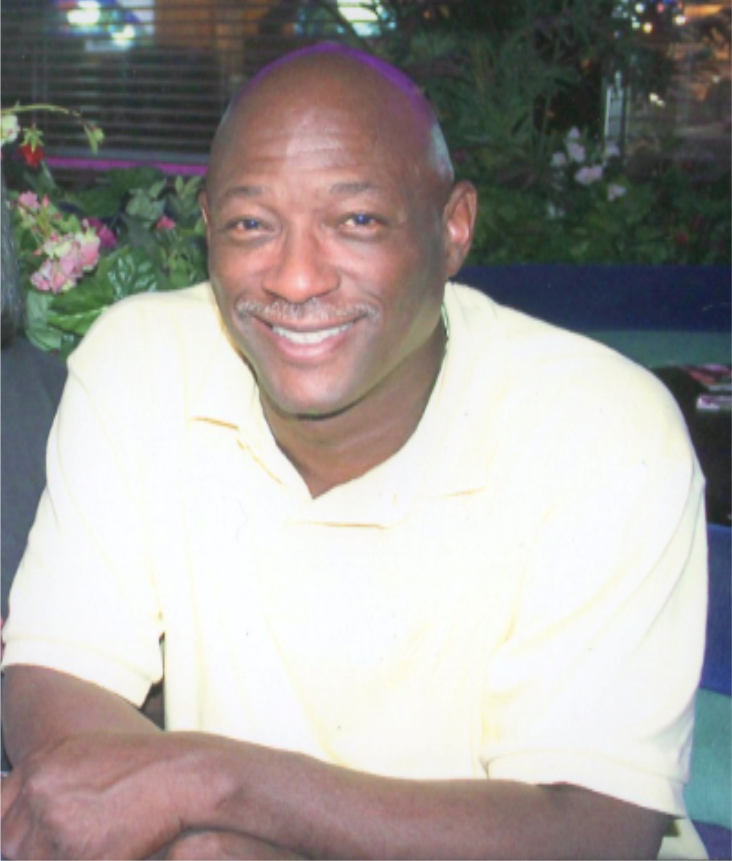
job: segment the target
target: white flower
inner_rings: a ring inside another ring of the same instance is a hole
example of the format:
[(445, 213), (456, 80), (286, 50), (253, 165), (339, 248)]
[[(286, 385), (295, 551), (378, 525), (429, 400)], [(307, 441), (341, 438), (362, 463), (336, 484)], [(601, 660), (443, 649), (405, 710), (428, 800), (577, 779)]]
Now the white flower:
[(586, 157), (585, 147), (581, 143), (573, 142), (567, 142), (566, 147), (567, 153), (570, 159), (576, 163), (583, 163)]
[(588, 186), (602, 179), (603, 173), (603, 167), (600, 165), (595, 165), (593, 166), (587, 166), (579, 169), (575, 175), (575, 180), (583, 185)]
[(608, 142), (605, 146), (604, 151), (604, 160), (606, 161), (612, 158), (619, 158), (621, 154), (619, 148), (616, 143), (612, 142)]
[(615, 184), (609, 184), (607, 192), (608, 201), (612, 201), (620, 197), (621, 197), (627, 193), (627, 189), (621, 185)]
[(576, 140), (580, 139), (581, 135), (579, 129), (574, 127), (567, 133), (566, 138), (568, 140)]
[(7, 143), (13, 143), (17, 138), (20, 132), (20, 126), (16, 114), (5, 114), (0, 117), (0, 148)]
[(561, 167), (565, 166), (568, 162), (567, 158), (564, 153), (560, 152), (556, 152), (552, 155), (551, 162), (551, 167)]

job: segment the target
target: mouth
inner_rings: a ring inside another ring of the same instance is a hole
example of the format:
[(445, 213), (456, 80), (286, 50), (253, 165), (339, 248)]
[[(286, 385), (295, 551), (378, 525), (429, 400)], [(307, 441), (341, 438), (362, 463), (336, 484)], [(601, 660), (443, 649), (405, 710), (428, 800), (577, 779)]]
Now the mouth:
[(338, 326), (308, 331), (303, 331), (290, 329), (275, 325), (271, 326), (272, 331), (278, 336), (296, 345), (310, 345), (319, 344), (330, 338), (334, 338), (350, 329), (354, 324), (352, 321)]

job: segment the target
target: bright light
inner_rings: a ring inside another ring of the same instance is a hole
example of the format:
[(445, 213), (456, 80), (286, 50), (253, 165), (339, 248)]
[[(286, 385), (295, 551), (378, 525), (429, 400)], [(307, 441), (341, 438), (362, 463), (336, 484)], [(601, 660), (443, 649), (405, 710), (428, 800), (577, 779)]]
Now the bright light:
[(685, 15), (677, 15), (674, 19), (674, 23), (678, 26), (683, 26), (686, 22), (687, 20)]
[(78, 9), (67, 12), (67, 20), (71, 25), (89, 27), (98, 23), (100, 18), (100, 8), (99, 3), (94, 0), (80, 0)]
[(120, 31), (112, 33), (112, 39), (116, 42), (124, 43), (135, 39), (135, 31), (133, 27), (128, 24)]
[(653, 32), (653, 27), (652, 23), (648, 22), (647, 22), (645, 23), (644, 23), (642, 28), (645, 33), (649, 34)]
[(637, 3), (635, 7), (636, 12), (641, 13), (645, 12), (645, 4), (643, 3)]
[(374, 26), (380, 23), (382, 19), (380, 14), (384, 11), (381, 3), (377, 3), (371, 8), (366, 8), (359, 3), (355, 3), (350, 0), (339, 0), (338, 5), (340, 14), (352, 24), (357, 33), (364, 35), (368, 35), (373, 32)]
[(650, 102), (658, 107), (662, 108), (665, 107), (665, 101), (655, 93), (650, 93), (649, 98)]

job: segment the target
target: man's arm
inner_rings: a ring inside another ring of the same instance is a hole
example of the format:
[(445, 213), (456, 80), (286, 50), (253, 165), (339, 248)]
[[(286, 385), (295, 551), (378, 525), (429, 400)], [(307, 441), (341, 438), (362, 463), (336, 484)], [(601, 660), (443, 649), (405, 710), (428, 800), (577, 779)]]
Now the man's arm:
[(198, 733), (161, 733), (119, 697), (70, 677), (35, 668), (17, 667), (7, 670), (7, 736), (11, 755), (20, 765), (3, 786), (3, 844), (6, 857), (144, 857), (166, 849), (170, 857), (185, 857), (186, 844), (193, 849), (235, 846), (261, 856), (263, 848), (312, 857), (543, 857), (656, 857), (667, 817), (575, 787), (536, 787), (505, 781), (413, 781), (388, 779), (331, 766), (305, 756)]
[(13, 666), (5, 671), (3, 706), (4, 735), (14, 772), (2, 782), (3, 858), (44, 857), (62, 858), (131, 857), (189, 858), (218, 857), (284, 858), (296, 856), (243, 833), (183, 831), (171, 803), (175, 794), (167, 784), (165, 746), (151, 744), (166, 737), (155, 724), (121, 697), (70, 675), (32, 666)]

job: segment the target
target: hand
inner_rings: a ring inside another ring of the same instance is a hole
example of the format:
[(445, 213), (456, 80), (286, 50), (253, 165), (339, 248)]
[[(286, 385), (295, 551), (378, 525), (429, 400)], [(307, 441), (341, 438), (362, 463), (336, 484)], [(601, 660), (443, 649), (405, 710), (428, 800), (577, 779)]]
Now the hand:
[(175, 741), (164, 734), (144, 734), (109, 732), (71, 736), (26, 758), (2, 783), (2, 853), (4, 858), (100, 858), (146, 858), (176, 838), (182, 829), (173, 798), (170, 765), (175, 754)]
[(182, 834), (152, 857), (164, 861), (200, 861), (205, 858), (209, 861), (228, 861), (228, 859), (297, 859), (303, 857), (281, 847), (261, 841), (249, 835), (227, 831), (206, 831), (192, 830)]

